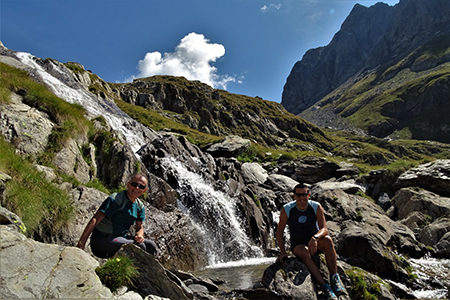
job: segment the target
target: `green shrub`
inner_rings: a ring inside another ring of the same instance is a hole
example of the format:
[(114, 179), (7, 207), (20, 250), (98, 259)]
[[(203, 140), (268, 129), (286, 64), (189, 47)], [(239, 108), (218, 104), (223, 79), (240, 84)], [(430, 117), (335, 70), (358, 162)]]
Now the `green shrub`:
[(103, 284), (105, 284), (113, 293), (119, 288), (123, 286), (129, 287), (133, 285), (133, 280), (139, 275), (138, 269), (130, 258), (124, 256), (120, 256), (115, 258), (109, 259), (103, 266), (96, 268), (96, 272)]

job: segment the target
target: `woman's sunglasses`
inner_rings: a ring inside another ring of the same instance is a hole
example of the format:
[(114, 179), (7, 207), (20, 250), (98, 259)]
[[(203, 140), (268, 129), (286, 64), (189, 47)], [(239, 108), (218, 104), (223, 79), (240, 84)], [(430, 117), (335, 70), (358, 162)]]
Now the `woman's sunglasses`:
[(136, 188), (137, 187), (139, 187), (139, 189), (143, 189), (142, 190), (146, 188), (146, 186), (141, 184), (139, 184), (136, 182), (130, 182), (131, 185)]

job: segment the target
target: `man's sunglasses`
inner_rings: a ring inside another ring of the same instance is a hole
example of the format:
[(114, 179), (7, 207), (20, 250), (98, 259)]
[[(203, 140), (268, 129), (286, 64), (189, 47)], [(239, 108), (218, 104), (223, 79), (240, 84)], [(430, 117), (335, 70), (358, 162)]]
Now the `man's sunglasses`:
[(309, 195), (309, 193), (295, 193), (294, 195), (298, 197), (300, 197), (304, 196), (305, 197)]
[(146, 189), (146, 186), (141, 184), (139, 184), (136, 182), (130, 182), (131, 185), (136, 188), (137, 187), (139, 187), (139, 189)]

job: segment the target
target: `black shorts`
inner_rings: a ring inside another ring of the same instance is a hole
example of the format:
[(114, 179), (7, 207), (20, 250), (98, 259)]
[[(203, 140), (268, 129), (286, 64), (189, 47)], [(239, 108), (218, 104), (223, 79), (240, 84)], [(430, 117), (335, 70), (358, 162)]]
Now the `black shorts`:
[(292, 240), (291, 241), (291, 250), (293, 253), (294, 248), (299, 245), (305, 245), (303, 246), (307, 247), (310, 240), (311, 239), (294, 239)]

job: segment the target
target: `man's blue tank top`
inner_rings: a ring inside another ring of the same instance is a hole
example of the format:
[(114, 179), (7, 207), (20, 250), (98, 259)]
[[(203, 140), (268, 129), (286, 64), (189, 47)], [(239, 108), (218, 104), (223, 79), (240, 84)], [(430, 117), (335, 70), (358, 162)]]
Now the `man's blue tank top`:
[(283, 206), (288, 218), (288, 222), (291, 241), (296, 240), (308, 241), (313, 235), (317, 233), (319, 229), (317, 221), (317, 210), (319, 203), (314, 201), (308, 200), (308, 207), (304, 210), (300, 210), (296, 205), (296, 201), (291, 202)]

